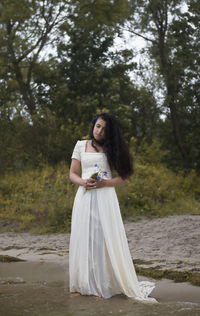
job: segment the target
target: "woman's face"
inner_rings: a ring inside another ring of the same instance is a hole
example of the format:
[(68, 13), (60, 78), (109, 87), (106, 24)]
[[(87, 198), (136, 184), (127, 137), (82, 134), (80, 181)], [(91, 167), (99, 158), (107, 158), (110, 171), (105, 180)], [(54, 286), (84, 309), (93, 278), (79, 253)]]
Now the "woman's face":
[(93, 130), (93, 134), (94, 138), (98, 141), (102, 141), (104, 138), (104, 134), (106, 123), (103, 119), (99, 118), (98, 118), (96, 122)]

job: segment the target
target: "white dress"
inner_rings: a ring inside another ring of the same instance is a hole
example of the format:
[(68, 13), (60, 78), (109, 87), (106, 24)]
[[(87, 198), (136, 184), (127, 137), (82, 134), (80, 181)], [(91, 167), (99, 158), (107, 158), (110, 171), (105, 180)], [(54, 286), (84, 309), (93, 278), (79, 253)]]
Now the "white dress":
[[(76, 194), (73, 207), (69, 254), (69, 268), (70, 292), (78, 292), (84, 295), (93, 295), (108, 298), (117, 294), (124, 294), (128, 297), (131, 297), (141, 301), (158, 302), (153, 298), (148, 297), (155, 286), (154, 282), (145, 281), (139, 282), (137, 278), (129, 249), (124, 227), (122, 220), (118, 201), (114, 187), (106, 187), (98, 189), (86, 190), (80, 185)], [(98, 153), (85, 152), (86, 140), (77, 142), (73, 152), (72, 157), (81, 161), (82, 177), (84, 179), (88, 178), (97, 171), (95, 165), (96, 163), (103, 170), (108, 172), (107, 179), (112, 177), (107, 158), (105, 153)]]

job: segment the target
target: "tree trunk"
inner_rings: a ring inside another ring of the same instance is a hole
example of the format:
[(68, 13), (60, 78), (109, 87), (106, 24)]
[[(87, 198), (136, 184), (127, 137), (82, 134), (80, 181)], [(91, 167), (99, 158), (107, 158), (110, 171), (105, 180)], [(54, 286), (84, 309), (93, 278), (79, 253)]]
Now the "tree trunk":
[(165, 37), (165, 33), (163, 33), (160, 29), (159, 36), (159, 51), (161, 67), (160, 68), (161, 72), (164, 76), (167, 90), (167, 103), (170, 110), (171, 117), (175, 141), (183, 159), (186, 165), (188, 165), (188, 160), (189, 152), (184, 142), (182, 134), (180, 121), (179, 116), (177, 112), (175, 100), (175, 96), (177, 95), (177, 88), (176, 79), (174, 76), (173, 71), (173, 67), (168, 61), (168, 56), (166, 56)]
[(185, 145), (183, 139), (181, 129), (180, 122), (176, 107), (174, 97), (174, 91), (173, 87), (168, 84), (167, 85), (167, 100), (170, 111), (172, 121), (173, 131), (176, 143), (182, 156), (182, 157), (186, 164), (188, 164), (188, 159), (189, 153), (188, 149)]
[(13, 61), (13, 66), (15, 74), (16, 79), (18, 83), (20, 91), (23, 97), (23, 99), (27, 107), (33, 121), (34, 121), (34, 117), (37, 113), (36, 110), (36, 106), (35, 102), (34, 97), (32, 94), (32, 92), (30, 86), (26, 84), (23, 80), (23, 79), (20, 68), (17, 62), (15, 61)]

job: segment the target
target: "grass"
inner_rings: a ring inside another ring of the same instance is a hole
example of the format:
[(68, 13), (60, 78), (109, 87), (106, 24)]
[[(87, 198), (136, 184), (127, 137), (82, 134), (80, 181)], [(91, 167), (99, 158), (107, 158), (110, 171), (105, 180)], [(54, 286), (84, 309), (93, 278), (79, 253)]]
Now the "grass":
[(175, 282), (188, 282), (196, 286), (200, 286), (200, 273), (191, 272), (187, 271), (164, 270), (160, 269), (160, 266), (159, 266), (148, 268), (141, 267), (136, 264), (135, 265), (135, 269), (137, 274), (145, 276), (156, 279), (160, 279), (164, 278), (173, 280)]

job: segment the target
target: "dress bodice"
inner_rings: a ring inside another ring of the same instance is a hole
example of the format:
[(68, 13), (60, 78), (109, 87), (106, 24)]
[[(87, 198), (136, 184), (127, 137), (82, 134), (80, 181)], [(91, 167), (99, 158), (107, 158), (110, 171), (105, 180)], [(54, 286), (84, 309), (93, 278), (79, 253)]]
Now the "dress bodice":
[(81, 155), (81, 160), (82, 174), (82, 178), (88, 178), (93, 174), (99, 171), (99, 170), (103, 172), (107, 171), (107, 176), (105, 176), (105, 180), (106, 179), (112, 178), (111, 173), (111, 171), (108, 163), (107, 158), (105, 153), (97, 153), (87, 152), (83, 152)]
[(84, 141), (78, 141), (75, 146), (72, 156), (72, 157), (81, 161), (82, 174), (82, 178), (84, 179), (88, 178), (93, 174), (99, 171), (99, 170), (103, 172), (107, 171), (107, 175), (102, 178), (108, 179), (112, 178), (112, 175), (108, 161), (105, 153), (97, 152), (85, 152), (85, 149), (87, 140), (82, 140)]

